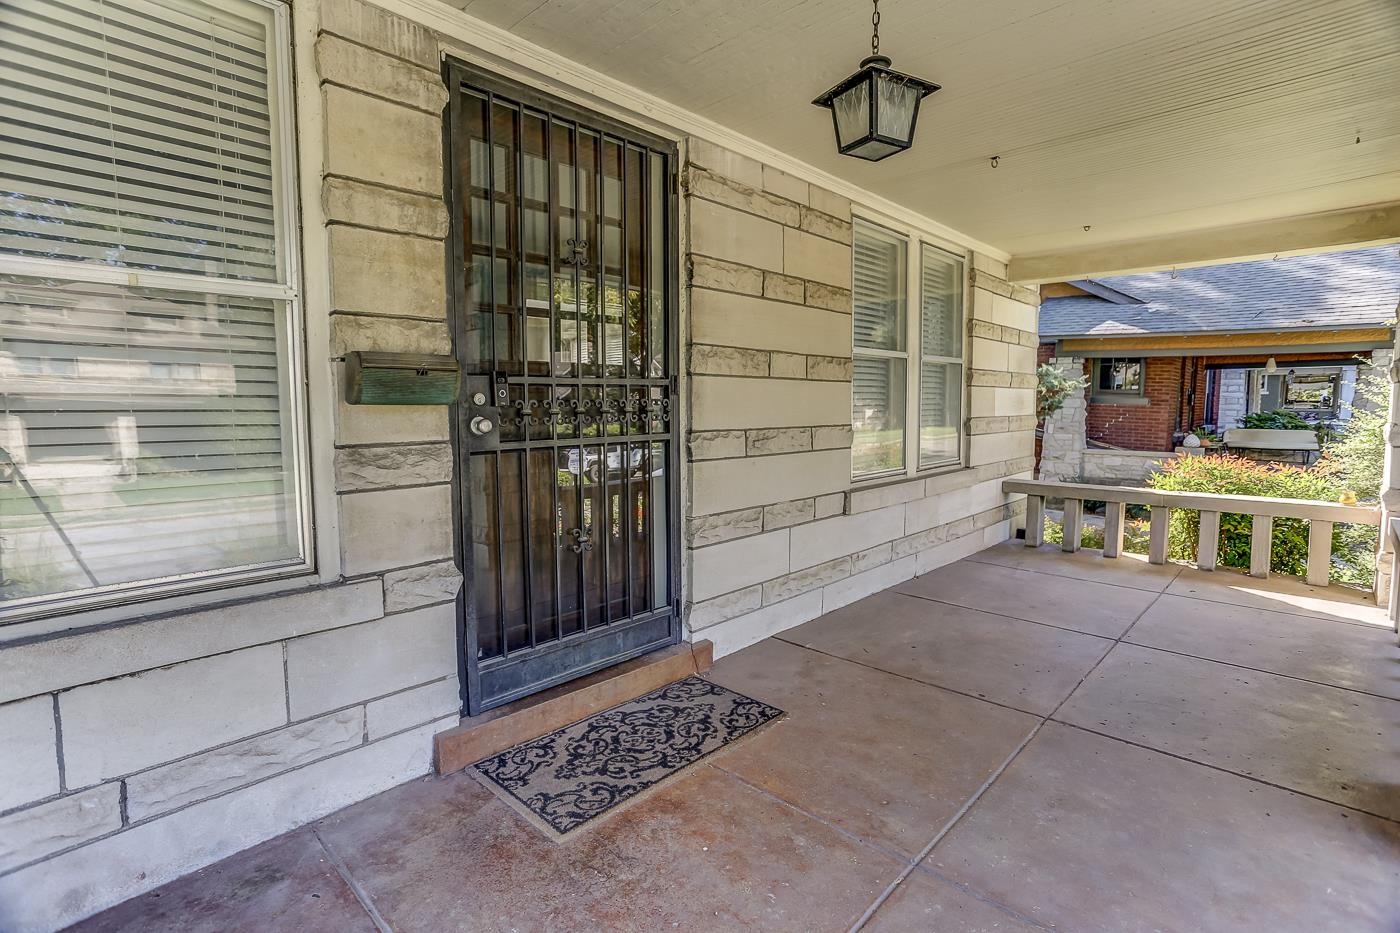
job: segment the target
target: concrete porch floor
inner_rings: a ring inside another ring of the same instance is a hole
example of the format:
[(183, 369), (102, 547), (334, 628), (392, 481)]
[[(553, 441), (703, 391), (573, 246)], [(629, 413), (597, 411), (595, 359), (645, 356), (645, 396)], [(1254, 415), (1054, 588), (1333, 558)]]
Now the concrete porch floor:
[(1080, 554), (1008, 543), (897, 586), (718, 661), (712, 679), (787, 709), (787, 720), (692, 768), (653, 794), (561, 844), (553, 843), (466, 774), (424, 779), (385, 793), (97, 916), (78, 928), (90, 931), (417, 931), (730, 929), (919, 931), (1126, 930), (1396, 931), (1400, 923), (1400, 655), (1381, 610), (1342, 591)]

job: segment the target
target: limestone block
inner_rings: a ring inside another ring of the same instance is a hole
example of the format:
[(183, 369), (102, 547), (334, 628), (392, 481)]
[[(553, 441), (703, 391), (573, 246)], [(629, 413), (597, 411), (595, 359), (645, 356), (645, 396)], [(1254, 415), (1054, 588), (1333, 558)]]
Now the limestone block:
[(140, 820), (259, 781), (361, 743), (364, 730), (364, 711), (356, 707), (304, 722), (295, 723), (280, 730), (210, 751), (135, 775), (127, 780), (127, 809), (131, 821)]
[(813, 449), (849, 449), (853, 443), (853, 429), (850, 424), (838, 425), (816, 426), (813, 429)]
[(850, 557), (844, 557), (793, 573), (763, 584), (764, 602), (771, 605), (849, 577), (852, 565)]
[(452, 482), (454, 460), (451, 447), (445, 444), (428, 444), (373, 447), (340, 448), (335, 451), (335, 465), (337, 488), (343, 491), (376, 489)]
[(364, 45), (413, 62), (427, 69), (437, 69), (440, 63), (438, 46), (431, 32), (425, 28), (360, 0), (321, 0), (321, 28)]
[(287, 675), (292, 719), (300, 719), (451, 676), (457, 672), (456, 609), (452, 603), (418, 609), (345, 629), (298, 638), (287, 643)]
[(828, 356), (809, 356), (807, 360), (807, 378), (814, 380), (839, 381), (848, 383), (852, 381), (852, 358)]
[(448, 92), (438, 72), (385, 55), (361, 45), (350, 43), (330, 34), (323, 34), (316, 40), (315, 52), (318, 71), (323, 80), (352, 88), (435, 114), (440, 114), (448, 99)]
[(762, 185), (765, 190), (788, 200), (804, 205), (808, 203), (809, 193), (809, 186), (806, 181), (772, 167), (765, 164), (762, 168)]
[(690, 631), (695, 632), (715, 624), (758, 609), (762, 606), (763, 585), (756, 584), (749, 587), (692, 605), (686, 620)]
[(766, 270), (783, 271), (783, 226), (776, 222), (705, 200), (691, 199), (690, 204), (690, 228), (692, 252), (702, 255), (738, 263)]
[(332, 226), (329, 231), (331, 290), (332, 306), (338, 311), (420, 318), (437, 321), (447, 321), (446, 261), (443, 242), (432, 239), (345, 226)]
[(142, 621), (116, 628), (88, 631), (26, 644), (10, 644), (0, 654), (0, 701), (61, 689), (320, 630), (353, 624), (381, 616), (384, 607), (378, 579), (357, 583), (315, 588)]
[(50, 861), (0, 877), (0, 915), (7, 930), (56, 930), (248, 847), (428, 772), (431, 764), (432, 735), (444, 727), (434, 724), (324, 760), (109, 836), (54, 857)]
[(743, 347), (792, 353), (842, 356), (851, 354), (852, 336), (848, 302), (845, 314), (749, 296), (708, 290), (694, 290), (691, 302), (691, 340), (698, 343)]
[(884, 543), (853, 554), (851, 558), (853, 573), (859, 573), (890, 562), (893, 558), (893, 543)]
[(974, 386), (970, 390), (970, 414), (976, 417), (1013, 416), (1033, 414), (1035, 409), (1035, 394), (1033, 389), (1021, 389), (1005, 387)]
[(720, 459), (746, 456), (746, 433), (742, 431), (708, 431), (691, 433), (689, 440), (691, 460)]
[(1005, 280), (1007, 273), (1007, 264), (981, 252), (972, 253), (973, 268), (979, 272), (985, 272), (990, 275)]
[(828, 585), (822, 589), (824, 611), (829, 612), (907, 580), (915, 576), (916, 562), (914, 557), (905, 557)]
[(815, 498), (806, 498), (765, 506), (763, 510), (763, 524), (765, 530), (773, 530), (811, 521), (815, 518)]
[(713, 643), (716, 659), (820, 616), (823, 611), (822, 591), (815, 590), (712, 626), (705, 630), (704, 637)]
[(850, 480), (850, 459), (848, 451), (835, 450), (785, 454), (736, 460), (707, 461), (693, 465), (692, 507), (696, 514), (704, 515), (832, 493), (846, 487)]
[(809, 185), (809, 205), (814, 209), (847, 221), (851, 220), (851, 201), (847, 198), (814, 185)]
[(765, 272), (761, 270), (735, 263), (704, 256), (695, 255), (690, 258), (691, 283), (694, 288), (706, 288), (755, 295), (763, 294)]
[(688, 191), (692, 198), (701, 198), (772, 220), (785, 225), (796, 226), (799, 221), (799, 206), (786, 199), (742, 183), (692, 166), (687, 173)]
[(61, 738), (68, 787), (85, 787), (280, 726), (287, 721), (281, 646), (273, 643), (79, 687), (59, 695)]
[(763, 167), (761, 163), (751, 158), (732, 152), (706, 140), (690, 136), (687, 140), (687, 161), (691, 164), (701, 166), (717, 174), (756, 188), (763, 187)]
[(1037, 353), (1035, 347), (1019, 346), (1008, 346), (1008, 370), (1015, 372), (1034, 372), (1037, 366)]
[(691, 372), (697, 374), (765, 377), (769, 375), (769, 353), (759, 350), (722, 346), (692, 344), (690, 348)]
[(440, 196), (414, 194), (341, 177), (328, 177), (323, 181), (322, 198), (327, 220), (331, 222), (382, 229), (440, 239), (448, 233), (448, 215), (446, 205)]
[(969, 439), (969, 465), (973, 466), (1024, 457), (1031, 454), (1034, 448), (1034, 431), (1022, 431), (998, 434), (974, 436)]
[(366, 705), (367, 731), (371, 742), (390, 734), (461, 713), (462, 703), (458, 679), (454, 676), (443, 680), (399, 693), (370, 703)]
[(784, 228), (782, 271), (790, 275), (846, 289), (851, 288), (851, 274), (852, 251), (850, 246), (792, 228)]
[(833, 286), (818, 282), (808, 281), (806, 285), (805, 303), (809, 306), (850, 314), (853, 310), (853, 298), (850, 289)]
[(442, 193), (442, 124), (439, 116), (331, 85), (322, 87), (325, 109), (326, 173), (438, 196)]
[(448, 484), (404, 489), (391, 489), (343, 494), (339, 497), (341, 513), (342, 570), (349, 576), (445, 559), (452, 557), (452, 515), (451, 488)]
[(792, 529), (791, 570), (804, 569), (842, 556), (846, 556), (904, 536), (904, 505), (896, 505), (866, 513), (839, 516), (799, 526)]
[(763, 293), (766, 298), (797, 303), (804, 303), (805, 283), (802, 279), (773, 272), (765, 272), (764, 277)]
[(120, 784), (115, 782), (63, 797), (0, 817), (0, 872), (5, 872), (58, 851), (78, 845), (121, 828)]
[(692, 381), (692, 427), (697, 430), (717, 430), (822, 425), (837, 423), (850, 418), (850, 386), (844, 383), (705, 376), (696, 376)]
[[(974, 554), (988, 546), (986, 538), (980, 535), (967, 535), (921, 551), (915, 557), (916, 564), (915, 568), (918, 574), (923, 574)], [(990, 543), (1006, 539), (1004, 534)]]
[(688, 524), (690, 544), (694, 547), (702, 547), (756, 534), (763, 531), (763, 513), (761, 508), (757, 507), (709, 515), (701, 515), (690, 518)]
[(948, 540), (950, 525), (944, 525), (911, 534), (892, 542), (892, 559), (904, 558)]
[(845, 510), (846, 493), (833, 493), (816, 497), (814, 501), (814, 519), (820, 519), (842, 514)]
[(749, 456), (769, 454), (789, 453), (810, 450), (812, 446), (812, 437), (811, 428), (797, 428), (765, 429), (750, 430), (747, 433), (747, 452)]
[(0, 812), (59, 793), (60, 788), (53, 701), (50, 696), (44, 695), (0, 706), (0, 734), (6, 751), (0, 755)]
[(450, 333), (445, 322), (391, 318), (368, 315), (336, 313), (331, 316), (331, 353), (341, 355), (353, 350), (432, 354), (450, 354), (452, 350)]
[(812, 208), (802, 208), (799, 228), (805, 231), (849, 246), (852, 241), (852, 226), (849, 219), (843, 219)]
[(772, 353), (770, 360), (770, 375), (775, 378), (806, 379), (807, 356), (798, 354)]
[(961, 489), (912, 501), (906, 505), (905, 520), (905, 530), (909, 535), (946, 524), (968, 514), (987, 510), (1000, 505), (1005, 501), (1005, 495), (1001, 491), (1002, 478), (998, 477), (974, 484)]
[(789, 531), (785, 529), (722, 543), (694, 550), (690, 553), (692, 598), (698, 602), (780, 576), (788, 572)]
[(385, 612), (396, 612), (427, 605), (454, 600), (462, 588), (463, 578), (454, 561), (449, 560), (385, 573), (383, 579)]
[(1008, 352), (1011, 348), (1007, 344), (974, 336), (971, 340), (971, 365), (981, 369), (1010, 371)]
[(408, 406), (375, 406), (351, 405), (345, 402), (343, 392), (338, 392), (336, 426), (336, 442), (340, 444), (363, 444), (444, 441), (449, 439), (448, 407), (440, 405)]

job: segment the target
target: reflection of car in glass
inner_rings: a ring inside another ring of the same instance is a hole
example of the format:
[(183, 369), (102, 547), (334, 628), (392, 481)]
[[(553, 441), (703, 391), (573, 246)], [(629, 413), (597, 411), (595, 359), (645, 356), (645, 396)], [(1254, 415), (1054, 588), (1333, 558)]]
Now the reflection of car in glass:
[[(583, 447), (583, 473), (580, 474), (579, 461), (580, 448), (570, 448), (567, 452), (567, 471), (577, 476), (582, 475), (592, 481), (599, 480), (600, 449), (595, 446)], [(607, 453), (607, 468), (609, 473), (617, 473), (621, 471), (622, 451), (617, 449), (609, 449)], [(629, 470), (636, 471), (641, 467), (645, 450), (640, 447), (634, 447), (630, 452)]]

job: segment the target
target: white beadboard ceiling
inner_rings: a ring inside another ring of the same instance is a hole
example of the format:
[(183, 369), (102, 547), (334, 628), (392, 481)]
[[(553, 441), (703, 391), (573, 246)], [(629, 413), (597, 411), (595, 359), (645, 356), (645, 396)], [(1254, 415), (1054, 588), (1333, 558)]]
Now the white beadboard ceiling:
[(1400, 200), (1400, 0), (882, 0), (882, 48), (897, 68), (944, 85), (924, 103), (914, 149), (875, 165), (836, 155), (828, 113), (809, 101), (851, 71), (869, 50), (870, 3), (859, 0), (443, 0), (491, 24), (763, 142), (1012, 254), (1048, 253)]

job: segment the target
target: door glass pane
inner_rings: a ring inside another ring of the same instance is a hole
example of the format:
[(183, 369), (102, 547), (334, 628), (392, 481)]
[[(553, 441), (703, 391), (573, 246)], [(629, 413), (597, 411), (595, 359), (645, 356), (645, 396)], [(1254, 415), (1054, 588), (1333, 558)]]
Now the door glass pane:
[(669, 468), (666, 444), (655, 441), (652, 445), (648, 478), (652, 510), (648, 531), (651, 554), (650, 566), (652, 595), (651, 608), (660, 609), (669, 604), (672, 598), (667, 570), (669, 566), (669, 534), (670, 520), (667, 487)]
[(582, 526), (582, 510), (579, 503), (579, 481), (584, 468), (581, 447), (561, 447), (555, 449), (558, 455), (556, 475), (558, 486), (558, 501), (555, 530), (559, 563), (560, 618), (559, 629), (561, 637), (575, 633), (582, 629), (582, 602), (580, 598), (581, 564), (579, 553), (573, 548), (578, 542), (573, 532)]
[(511, 375), (522, 374), (525, 355), (525, 330), (522, 303), (519, 299), (520, 282), (519, 255), (518, 153), (516, 142), (518, 111), (514, 106), (497, 98), (493, 100), (491, 135), (490, 238), (493, 260), (492, 302), (495, 310), (496, 370)]
[(601, 139), (596, 133), (581, 128), (578, 132), (578, 164), (577, 168), (578, 216), (574, 254), (581, 323), (579, 350), (582, 376), (595, 378), (602, 375), (602, 306), (597, 259), (601, 229), (598, 208), (599, 171)]
[(906, 258), (907, 244), (903, 239), (873, 227), (856, 225), (854, 239), (853, 322), (855, 347), (901, 351), (906, 348)]
[(523, 512), (523, 494), (522, 473), (525, 452), (518, 450), (499, 452), (499, 490), (498, 507), (500, 518), (500, 557), (502, 577), (501, 602), (500, 612), (504, 623), (507, 653), (530, 645), (525, 595), (527, 562), (525, 551), (525, 526)]
[(552, 350), (555, 376), (574, 376), (579, 354), (579, 309), (576, 299), (575, 247), (576, 243), (574, 190), (576, 186), (574, 160), (574, 133), (571, 126), (557, 121), (550, 121), (551, 176), (554, 198), (552, 292), (555, 314)]
[(926, 362), (922, 365), (920, 391), (919, 466), (925, 468), (959, 460), (961, 453), (959, 435), (962, 394), (962, 365), (956, 364)]
[(554, 466), (555, 458), (550, 448), (530, 450), (528, 456), (529, 469), (528, 484), (529, 499), (531, 620), (534, 642), (538, 644), (554, 639), (557, 617), (557, 546), (555, 532), (556, 505), (558, 497), (558, 478)]
[(525, 111), (521, 115), (520, 234), (521, 261), (523, 265), (523, 299), (526, 318), (526, 357), (531, 375), (548, 375), (550, 370), (551, 324), (549, 233), (549, 179), (546, 120), (542, 115)]
[(638, 351), (636, 355), (642, 363), (642, 375), (649, 377), (665, 376), (667, 363), (665, 358), (666, 346), (665, 322), (667, 293), (666, 289), (667, 231), (669, 222), (665, 208), (666, 166), (661, 154), (651, 153), (649, 160), (648, 178), (649, 200), (647, 223), (649, 269), (648, 274), (648, 309), (645, 335), (637, 340)]
[(901, 470), (904, 466), (904, 442), (906, 399), (906, 377), (905, 360), (896, 358), (856, 357), (853, 362), (853, 472), (857, 477)]
[(495, 455), (476, 455), (472, 463), (472, 474), (479, 480), (470, 485), (470, 521), (471, 573), (466, 585), (475, 610), (478, 658), (487, 659), (499, 656), (502, 647), (499, 584), (500, 569), (498, 563), (500, 548), (497, 520), (498, 485)]
[[(645, 164), (640, 149), (628, 146), (625, 151), (625, 234), (627, 254), (626, 269), (626, 291), (616, 310), (618, 331), (620, 336), (623, 314), (627, 316), (627, 329), (637, 335), (635, 339), (638, 352), (646, 338), (647, 322), (644, 318), (643, 290), (648, 272), (646, 264), (644, 214), (646, 194), (644, 172)], [(641, 352), (629, 353), (630, 361), (629, 374), (635, 376), (643, 375), (640, 371)], [(620, 351), (618, 361), (620, 373), (622, 360)]]
[(458, 167), (458, 177), (466, 180), (461, 196), (462, 231), (464, 252), (466, 299), (462, 359), (468, 374), (489, 373), (494, 365), (492, 356), (494, 317), (492, 313), (492, 289), (490, 235), (490, 165), (486, 141), (486, 118), (488, 103), (485, 96), (472, 92), (464, 92), (460, 101), (461, 132), (466, 143), (455, 148), (456, 156), (466, 164)]
[(621, 376), (623, 359), (623, 324), (621, 314), (625, 257), (624, 248), (623, 214), (622, 143), (613, 139), (604, 139), (602, 177), (604, 211), (601, 261), (603, 270), (603, 299), (605, 314), (604, 353), (608, 376)]

